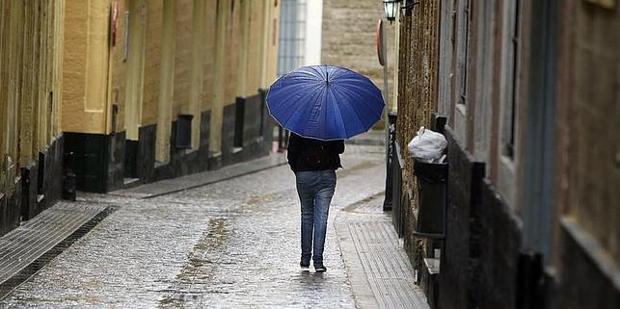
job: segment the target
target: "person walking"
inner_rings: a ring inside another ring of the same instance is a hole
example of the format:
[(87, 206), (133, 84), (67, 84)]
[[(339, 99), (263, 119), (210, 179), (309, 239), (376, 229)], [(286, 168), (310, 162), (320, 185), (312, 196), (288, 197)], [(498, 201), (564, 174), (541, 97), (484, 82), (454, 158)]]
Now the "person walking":
[(294, 133), (291, 133), (288, 144), (287, 160), (296, 177), (296, 186), (301, 204), (301, 255), (300, 266), (303, 271), (309, 271), (310, 262), (311, 258), (316, 272), (323, 272), (327, 270), (323, 261), (323, 255), (330, 204), (335, 191), (336, 181), (336, 170), (342, 167), (339, 155), (344, 152), (344, 140), (324, 141), (302, 137)]
[(326, 268), (323, 262), (323, 254), (329, 209), (336, 185), (336, 170), (341, 167), (339, 155), (344, 152), (344, 140), (367, 131), (380, 119), (385, 107), (382, 92), (368, 77), (349, 69), (340, 66), (326, 65), (304, 66), (282, 75), (270, 86), (265, 98), (265, 102), (270, 115), (283, 128), (291, 131), (288, 148), (288, 161), (296, 176), (296, 185), (301, 204), (301, 244), (302, 250), (300, 266), (307, 271), (312, 258), (316, 272), (325, 272)]

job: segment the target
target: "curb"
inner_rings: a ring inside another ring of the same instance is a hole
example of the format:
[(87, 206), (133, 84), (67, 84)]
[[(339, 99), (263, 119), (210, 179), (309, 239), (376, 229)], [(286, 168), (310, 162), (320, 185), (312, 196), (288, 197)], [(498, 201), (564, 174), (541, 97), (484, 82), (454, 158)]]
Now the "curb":
[(149, 199), (172, 194), (213, 184), (231, 179), (256, 173), (287, 164), (286, 158), (284, 154), (272, 154), (272, 155), (256, 159), (227, 166), (217, 170), (207, 171), (141, 185), (134, 188), (117, 190), (109, 193), (109, 195), (140, 199)]

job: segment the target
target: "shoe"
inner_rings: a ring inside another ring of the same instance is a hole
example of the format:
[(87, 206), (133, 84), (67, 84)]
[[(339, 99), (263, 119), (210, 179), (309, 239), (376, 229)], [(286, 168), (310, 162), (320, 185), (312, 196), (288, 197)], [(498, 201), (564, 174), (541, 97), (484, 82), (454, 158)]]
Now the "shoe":
[(300, 263), (301, 270), (305, 272), (309, 271), (310, 262), (308, 261), (303, 261), (303, 259)]
[(326, 272), (327, 268), (321, 263), (319, 264), (314, 264), (315, 271), (319, 273)]

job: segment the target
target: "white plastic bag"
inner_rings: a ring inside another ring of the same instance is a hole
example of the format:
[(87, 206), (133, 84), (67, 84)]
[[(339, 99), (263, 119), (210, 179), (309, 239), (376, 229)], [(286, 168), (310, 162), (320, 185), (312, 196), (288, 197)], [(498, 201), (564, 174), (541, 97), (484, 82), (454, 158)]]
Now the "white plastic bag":
[(447, 146), (447, 141), (442, 134), (421, 127), (414, 138), (410, 142), (408, 145), (408, 149), (411, 157), (426, 163), (441, 163), (440, 160), (444, 160), (444, 152)]

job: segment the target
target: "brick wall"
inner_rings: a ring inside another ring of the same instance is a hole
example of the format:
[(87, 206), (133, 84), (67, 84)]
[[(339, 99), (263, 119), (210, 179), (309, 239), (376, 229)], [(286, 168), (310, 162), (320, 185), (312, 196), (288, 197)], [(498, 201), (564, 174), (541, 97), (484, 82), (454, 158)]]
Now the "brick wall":
[[(335, 0), (324, 0), (323, 5), (323, 19), (321, 60), (323, 64), (339, 65), (350, 68), (369, 77), (379, 88), (383, 90), (383, 67), (378, 63), (376, 43), (376, 31), (377, 21), (384, 16), (383, 7), (381, 1)], [(385, 23), (386, 31), (386, 40), (389, 75), (388, 81), (390, 90), (393, 78), (395, 60), (394, 35), (394, 24)]]

